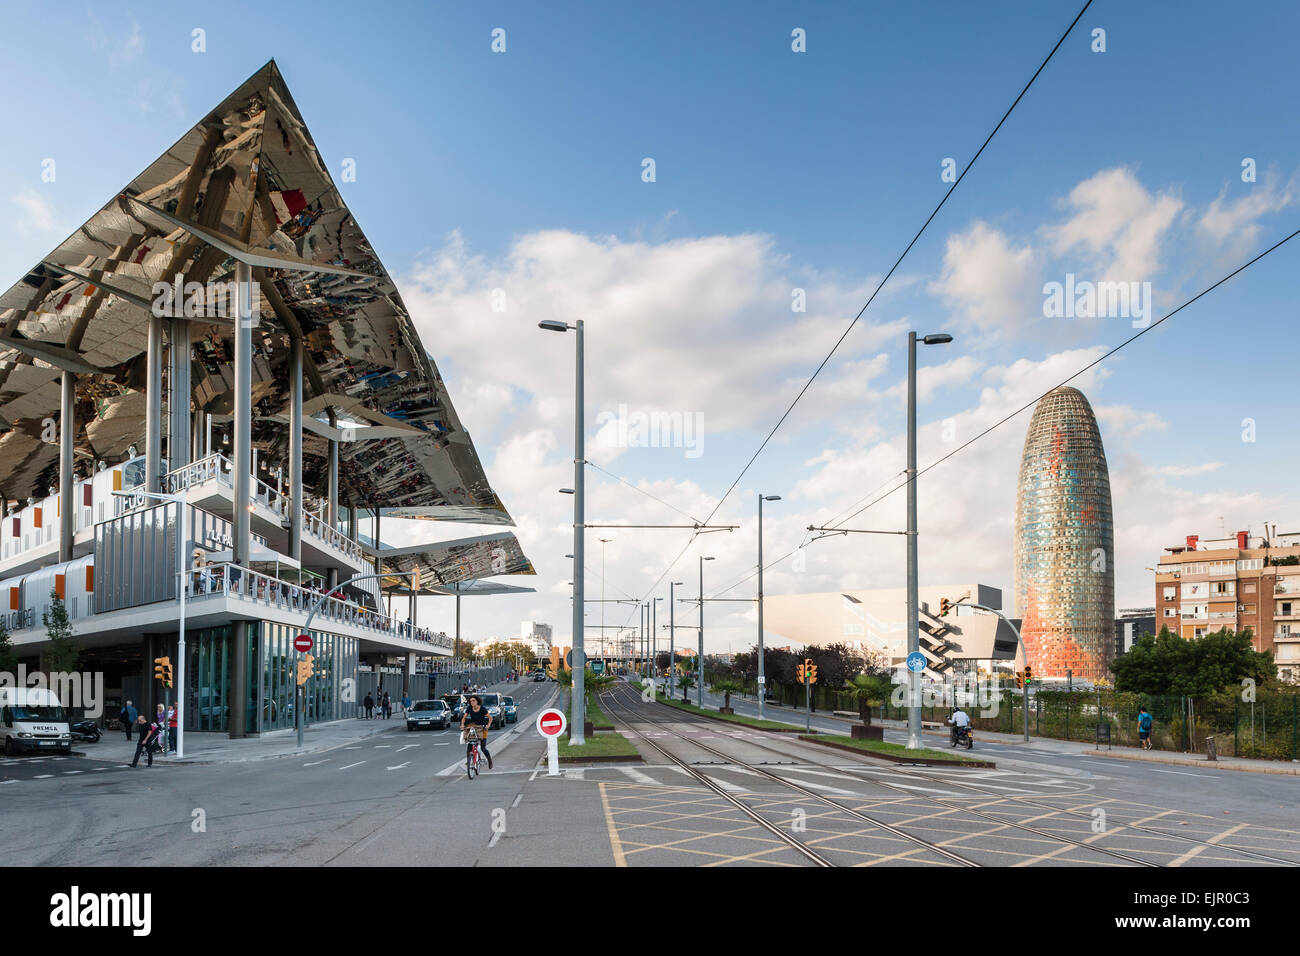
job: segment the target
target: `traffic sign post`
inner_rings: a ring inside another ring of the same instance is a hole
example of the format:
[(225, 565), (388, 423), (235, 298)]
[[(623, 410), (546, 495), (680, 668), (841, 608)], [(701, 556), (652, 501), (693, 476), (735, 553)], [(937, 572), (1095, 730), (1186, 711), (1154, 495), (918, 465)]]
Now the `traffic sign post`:
[(537, 731), (547, 740), (548, 756), (548, 776), (559, 776), (558, 755), (558, 739), (565, 731), (567, 723), (564, 713), (559, 709), (549, 708), (539, 714), (536, 723)]
[(297, 733), (297, 744), (300, 749), (304, 746), (304, 705), (306, 697), (305, 681), (302, 677), (302, 669), (305, 658), (303, 656), (313, 648), (313, 640), (309, 634), (304, 632), (296, 636), (294, 640), (294, 648), (299, 654), (297, 665), (299, 675), (294, 689), (295, 721)]

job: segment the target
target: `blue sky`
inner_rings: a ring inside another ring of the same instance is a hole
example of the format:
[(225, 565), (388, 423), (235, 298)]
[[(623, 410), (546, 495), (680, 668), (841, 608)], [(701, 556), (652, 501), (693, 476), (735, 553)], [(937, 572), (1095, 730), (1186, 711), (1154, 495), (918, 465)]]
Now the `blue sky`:
[[(1082, 4), (1041, 3), (612, 5), (563, 3), (224, 4), (219, 8), (153, 3), (65, 6), (56, 47), (45, 4), (8, 3), (0, 51), (6, 145), (0, 149), (0, 211), (15, 226), (0, 235), (0, 271), (12, 281), (270, 57), (276, 58), (327, 163), (356, 159), (358, 179), (339, 188), (400, 285), (539, 570), (539, 596), (495, 603), (475, 626), (510, 636), (521, 618), (541, 617), (566, 630), (563, 504), (551, 494), (567, 450), (568, 346), (531, 336), (537, 319), (602, 301), (610, 309), (588, 314), (591, 416), (622, 403), (702, 414), (707, 450), (696, 459), (665, 448), (607, 450), (591, 457), (695, 515), (706, 513), (947, 187), (938, 174), (946, 156), (964, 165)], [(898, 397), (906, 327), (950, 330), (958, 341), (922, 357), (938, 367), (923, 397), (923, 423), (954, 419), (959, 441), (1005, 408), (1017, 386), (1071, 371), (1133, 332), (1126, 319), (1044, 319), (1040, 285), (1074, 274), (1151, 281), (1160, 314), (1296, 227), (1300, 134), (1284, 104), (1300, 78), (1293, 47), (1300, 11), (1294, 4), (1134, 3), (1097, 0), (719, 517), (744, 526), (719, 548), (718, 581), (740, 579), (753, 562), (753, 492), (787, 493), (788, 515), (769, 527), (768, 549), (789, 550), (808, 521), (826, 519), (888, 477), (904, 420)], [(1098, 408), (1115, 481), (1119, 604), (1152, 603), (1140, 569), (1183, 534), (1294, 520), (1291, 354), (1297, 250), (1288, 246), (1105, 364), (1105, 374), (1080, 384)], [(1017, 453), (1027, 414), (995, 445), (936, 469), (923, 578), (987, 581), (1011, 591), (1007, 457)], [(775, 588), (797, 591), (901, 583), (901, 558), (857, 543), (825, 544), (803, 573), (774, 572)], [(686, 541), (625, 534), (611, 550), (610, 582), (640, 597)], [(486, 336), (475, 310), (498, 285), (518, 303), (505, 335)], [(612, 520), (652, 502), (594, 479), (594, 503)], [(616, 290), (633, 275), (664, 294), (660, 312), (625, 302)], [(700, 290), (713, 274), (737, 294), (716, 303)], [(750, 631), (740, 610), (719, 625), (738, 642)], [(808, 289), (808, 314), (789, 313), (790, 288)], [(922, 431), (922, 465), (949, 449)], [(1256, 160), (1258, 182), (1241, 182), (1242, 158)], [(793, 28), (807, 30), (807, 53), (791, 52)], [(1106, 53), (1090, 51), (1092, 29), (1106, 30)], [(491, 30), (506, 30), (506, 53), (491, 52)], [(57, 181), (41, 182), (41, 161), (57, 160)], [(206, 30), (206, 53), (191, 52), (192, 29)], [(642, 158), (655, 158), (657, 181), (641, 181)], [(1241, 441), (1243, 418), (1257, 421), (1257, 442)]]

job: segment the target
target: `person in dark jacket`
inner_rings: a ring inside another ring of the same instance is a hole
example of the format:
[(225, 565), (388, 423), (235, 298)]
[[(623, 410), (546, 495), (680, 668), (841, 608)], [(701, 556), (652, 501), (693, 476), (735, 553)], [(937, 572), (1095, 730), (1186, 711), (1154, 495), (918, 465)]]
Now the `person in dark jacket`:
[(390, 719), (392, 715), (392, 705), (389, 693), (385, 690), (382, 700), (382, 711), (384, 719)]
[(147, 758), (147, 765), (151, 768), (154, 753), (158, 748), (158, 737), (161, 730), (156, 723), (150, 724), (143, 715), (139, 715), (135, 727), (139, 731), (136, 751), (131, 766), (133, 768), (137, 767), (141, 754), (145, 754)]
[(365, 698), (364, 697), (363, 705), (365, 709), (367, 719), (372, 719), (373, 715), (374, 701), (373, 697), (368, 692)]
[(119, 719), (122, 724), (125, 731), (126, 740), (129, 742), (132, 738), (132, 730), (136, 722), (138, 716), (138, 712), (131, 700), (127, 700), (119, 715)]

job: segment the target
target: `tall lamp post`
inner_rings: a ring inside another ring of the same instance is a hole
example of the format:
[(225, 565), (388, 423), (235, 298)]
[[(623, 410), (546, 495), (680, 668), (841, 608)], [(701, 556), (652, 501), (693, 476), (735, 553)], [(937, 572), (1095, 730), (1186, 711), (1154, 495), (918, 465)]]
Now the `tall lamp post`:
[(605, 570), (606, 566), (605, 555), (605, 545), (614, 539), (597, 538), (602, 545), (601, 552), (602, 561), (601, 580), (601, 648), (601, 655), (603, 660), (605, 656), (604, 638), (605, 620)]
[(699, 603), (700, 613), (697, 652), (697, 706), (703, 710), (703, 679), (704, 675), (703, 664), (704, 655), (703, 598), (703, 585), (702, 570), (703, 562), (714, 560), (712, 556), (701, 556), (699, 560)]
[(570, 746), (585, 745), (585, 691), (584, 682), (585, 660), (584, 635), (584, 470), (585, 462), (584, 433), (584, 322), (578, 319), (573, 326), (558, 320), (544, 320), (538, 324), (541, 329), (560, 332), (576, 331), (575, 396), (574, 503), (573, 511), (574, 552), (574, 594), (572, 620), (572, 663), (573, 681), (570, 724)]
[[(907, 605), (908, 610), (907, 625), (908, 655), (919, 654), (919, 616), (917, 520), (916, 391), (916, 358), (917, 334), (913, 331), (908, 336), (907, 439)], [(920, 669), (914, 670), (909, 667), (908, 749), (922, 749), (921, 720)], [(919, 340), (925, 345), (944, 344), (952, 341), (952, 335), (939, 333), (926, 335)]]
[(140, 497), (177, 504), (177, 579), (179, 604), (177, 666), (175, 672), (178, 676), (177, 696), (178, 710), (176, 750), (177, 759), (184, 758), (184, 724), (188, 711), (188, 702), (185, 698), (184, 691), (186, 684), (186, 605), (185, 540), (184, 536), (185, 518), (185, 495), (136, 490), (132, 491), (113, 491), (114, 495), (125, 497)]
[(675, 650), (674, 646), (675, 636), (675, 606), (674, 595), (676, 586), (683, 586), (683, 582), (670, 582), (670, 589), (669, 608), (670, 614), (668, 647), (669, 663), (668, 698), (672, 699), (674, 691), (675, 661)]
[(775, 495), (765, 496), (759, 492), (758, 497), (758, 596), (757, 600), (758, 618), (758, 716), (761, 721), (764, 717), (764, 709), (766, 693), (765, 682), (764, 655), (763, 600), (762, 518), (764, 501), (779, 501), (782, 497)]

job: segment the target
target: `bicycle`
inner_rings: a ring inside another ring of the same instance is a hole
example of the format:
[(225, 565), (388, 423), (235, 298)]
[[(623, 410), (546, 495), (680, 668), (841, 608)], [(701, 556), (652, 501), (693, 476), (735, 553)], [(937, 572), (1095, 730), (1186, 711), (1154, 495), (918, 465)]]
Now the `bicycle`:
[(477, 727), (471, 725), (463, 729), (461, 735), (461, 742), (467, 745), (466, 757), (467, 777), (471, 780), (480, 773), (479, 769), (480, 755), (480, 741), (487, 739), (487, 729), (483, 727)]

